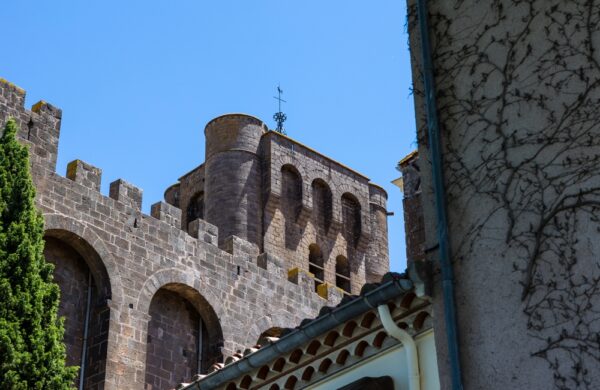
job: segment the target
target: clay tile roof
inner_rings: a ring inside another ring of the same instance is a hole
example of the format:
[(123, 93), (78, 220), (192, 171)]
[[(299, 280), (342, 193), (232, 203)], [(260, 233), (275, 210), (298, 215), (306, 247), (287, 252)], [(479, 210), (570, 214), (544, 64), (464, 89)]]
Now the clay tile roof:
[(365, 313), (379, 305), (413, 290), (412, 281), (404, 274), (389, 272), (384, 275), (379, 283), (365, 284), (362, 288), (359, 296), (344, 296), (341, 302), (334, 307), (323, 306), (320, 310), (317, 317), (304, 319), (296, 328), (282, 328), (281, 338), (271, 337), (264, 338), (269, 341), (267, 345), (256, 345), (245, 350), (243, 354), (237, 353), (227, 358), (224, 363), (215, 363), (209, 370), (209, 375), (196, 375), (191, 383), (181, 383), (176, 389), (211, 389), (216, 388), (264, 364), (264, 362), (275, 360), (278, 356), (282, 355), (308, 342), (319, 334), (322, 334), (351, 319)]

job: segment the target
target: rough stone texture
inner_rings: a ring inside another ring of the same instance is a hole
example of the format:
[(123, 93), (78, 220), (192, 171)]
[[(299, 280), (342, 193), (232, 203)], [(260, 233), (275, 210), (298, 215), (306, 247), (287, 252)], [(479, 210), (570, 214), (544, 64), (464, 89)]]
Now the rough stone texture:
[[(84, 384), (86, 389), (102, 388), (104, 380), (104, 370), (106, 363), (108, 328), (108, 319), (105, 300), (100, 299), (101, 294), (92, 278), (91, 286), (89, 285), (90, 270), (85, 261), (75, 249), (61, 240), (47, 235), (44, 253), (46, 259), (55, 265), (54, 275), (55, 281), (60, 285), (61, 295), (59, 307), (59, 315), (65, 317), (65, 342), (67, 350), (67, 365), (73, 365), (82, 366), (82, 354), (84, 342), (85, 317), (87, 313), (88, 297), (88, 291), (91, 287), (89, 304), (89, 321), (87, 347), (85, 352), (86, 366)], [(79, 385), (79, 375), (74, 384)]]
[[(207, 139), (206, 162), (180, 178), (179, 182), (165, 190), (165, 199), (173, 205), (179, 205), (182, 210), (182, 227), (195, 237), (196, 233), (190, 226), (190, 210), (198, 210), (197, 198), (202, 195), (205, 220), (219, 228), (220, 246), (229, 235), (235, 235), (254, 243), (261, 252), (266, 252), (284, 260), (287, 268), (309, 269), (309, 246), (317, 245), (323, 254), (325, 270), (324, 281), (335, 286), (335, 260), (339, 255), (348, 258), (351, 272), (351, 292), (356, 295), (364, 283), (378, 281), (389, 268), (386, 201), (388, 196), (383, 189), (369, 182), (368, 178), (277, 132), (267, 131), (261, 120), (241, 114), (234, 114), (217, 118), (207, 124), (205, 132)], [(343, 212), (342, 199), (353, 199), (355, 203), (350, 214)]]
[(75, 160), (68, 164), (67, 169), (67, 173), (66, 177), (81, 184), (82, 185), (98, 191), (100, 191), (101, 177), (102, 171), (98, 168), (95, 167), (80, 160)]
[(146, 363), (146, 390), (174, 388), (178, 383), (187, 381), (192, 376), (197, 373), (198, 359), (200, 317), (191, 304), (177, 294), (168, 290), (162, 289), (157, 292), (152, 300), (149, 313), (151, 318), (148, 327)]
[[(69, 313), (65, 307), (81, 309), (86, 289), (85, 269), (89, 269), (94, 284), (87, 354), (86, 389), (143, 389), (147, 380), (154, 389), (167, 387), (162, 375), (146, 368), (151, 360), (154, 368), (169, 366), (160, 352), (149, 352), (148, 338), (168, 320), (163, 316), (169, 308), (179, 307), (174, 315), (184, 323), (196, 313), (203, 323), (202, 350), (202, 372), (211, 364), (254, 344), (267, 328), (296, 326), (304, 318), (314, 318), (323, 304), (334, 305), (342, 298), (337, 288), (324, 289), (324, 299), (314, 291), (314, 281), (308, 273), (308, 245), (318, 243), (327, 255), (326, 281), (335, 284), (335, 257), (344, 254), (352, 263), (352, 291), (358, 293), (369, 264), (365, 255), (371, 233), (368, 179), (361, 175), (279, 134), (268, 132), (260, 120), (243, 115), (231, 115), (218, 118), (207, 125), (207, 162), (186, 175), (165, 192), (165, 201), (153, 205), (151, 216), (141, 213), (142, 190), (120, 179), (111, 184), (109, 197), (99, 193), (101, 170), (79, 160), (69, 164), (68, 178), (55, 173), (61, 111), (42, 101), (29, 111), (24, 108), (24, 91), (0, 79), (0, 127), (12, 115), (21, 127), (19, 137), (31, 150), (32, 173), (37, 190), (37, 204), (44, 216), (47, 240), (54, 242), (48, 249), (48, 258), (62, 265), (62, 252), (71, 251), (69, 266), (83, 270), (78, 277), (69, 278), (63, 266), (57, 268), (57, 277), (64, 291), (61, 309), (76, 329), (65, 336), (72, 345), (69, 359), (78, 359), (78, 335), (81, 331), (81, 313)], [(291, 163), (302, 176), (303, 196), (299, 215), (292, 223), (297, 245), (288, 249), (282, 240), (285, 222), (280, 212), (281, 167)], [(341, 232), (341, 195), (347, 192), (360, 201), (362, 234), (354, 251), (348, 254)], [(313, 225), (311, 182), (321, 178), (332, 190), (332, 220), (330, 229), (320, 237)], [(201, 191), (204, 195), (205, 219), (188, 220), (187, 205)], [(182, 380), (188, 372), (174, 370), (167, 382)], [(167, 334), (182, 340), (185, 330), (169, 328)], [(295, 266), (301, 267), (300, 277), (290, 278), (287, 271)], [(170, 298), (162, 301), (158, 291), (167, 291)], [(189, 373), (194, 375), (196, 367), (188, 364)]]
[(110, 184), (109, 195), (110, 197), (135, 209), (140, 210), (142, 203), (142, 190), (127, 182), (121, 179), (118, 179)]
[(164, 221), (170, 225), (174, 227), (179, 227), (181, 224), (181, 210), (167, 203), (161, 201), (161, 202), (156, 203), (151, 206), (151, 216), (160, 220)]
[[(65, 317), (65, 336), (64, 340), (67, 352), (67, 364), (80, 366), (83, 344), (87, 297), (89, 285), (88, 280), (89, 269), (81, 257), (75, 250), (54, 238), (48, 237), (45, 241), (44, 255), (47, 260), (55, 265), (54, 280), (60, 285), (60, 292), (59, 315)], [(75, 383), (79, 381), (78, 377)]]
[(417, 154), (412, 154), (410, 158), (402, 161), (399, 165), (402, 175), (404, 196), (403, 201), (407, 262), (421, 262), (425, 260), (425, 241), (424, 220), (421, 195), (421, 180), (419, 166), (419, 158)]
[[(178, 183), (170, 187), (165, 193), (165, 200), (169, 203), (182, 210), (182, 224), (181, 226), (183, 230), (188, 230), (188, 226), (191, 220), (189, 219), (192, 199), (197, 196), (204, 193), (205, 179), (205, 166), (203, 163), (202, 165), (189, 172), (180, 178)], [(207, 207), (204, 204), (204, 209)]]

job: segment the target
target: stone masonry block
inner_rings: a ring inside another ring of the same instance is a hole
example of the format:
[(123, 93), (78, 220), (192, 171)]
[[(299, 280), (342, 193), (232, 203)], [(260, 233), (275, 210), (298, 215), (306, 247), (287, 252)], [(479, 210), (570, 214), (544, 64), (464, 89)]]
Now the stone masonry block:
[(239, 256), (244, 257), (248, 261), (253, 261), (258, 255), (258, 247), (251, 243), (236, 236), (233, 235), (226, 238), (220, 248), (225, 251), (233, 255), (234, 258)]
[(23, 107), (25, 98), (25, 91), (21, 88), (6, 80), (0, 77), (0, 97), (8, 106), (17, 107)]
[(197, 238), (202, 241), (208, 243), (215, 245), (218, 245), (218, 228), (202, 219), (196, 219), (188, 224), (188, 232), (192, 237)]
[(67, 171), (66, 175), (68, 179), (72, 180), (88, 188), (92, 189), (96, 191), (100, 191), (102, 170), (80, 160), (75, 160), (70, 162), (67, 166)]
[(293, 268), (288, 271), (288, 279), (289, 281), (298, 285), (305, 291), (314, 291), (314, 274), (300, 268)]
[(141, 209), (142, 201), (142, 190), (139, 188), (121, 179), (118, 179), (110, 184), (109, 197), (127, 205), (136, 209), (139, 210)]
[(161, 201), (156, 203), (151, 206), (151, 216), (162, 221), (166, 222), (170, 225), (174, 227), (179, 227), (181, 223), (181, 210), (165, 202)]
[(41, 100), (33, 105), (31, 108), (32, 112), (42, 115), (44, 114), (49, 115), (55, 118), (60, 119), (62, 118), (62, 110), (45, 101)]
[(327, 300), (334, 301), (338, 301), (342, 299), (344, 294), (343, 290), (338, 287), (328, 283), (322, 283), (317, 286), (317, 292), (319, 296)]
[(262, 268), (265, 269), (271, 273), (277, 275), (283, 275), (283, 271), (285, 268), (285, 262), (282, 260), (268, 253), (261, 253), (257, 258), (257, 265)]

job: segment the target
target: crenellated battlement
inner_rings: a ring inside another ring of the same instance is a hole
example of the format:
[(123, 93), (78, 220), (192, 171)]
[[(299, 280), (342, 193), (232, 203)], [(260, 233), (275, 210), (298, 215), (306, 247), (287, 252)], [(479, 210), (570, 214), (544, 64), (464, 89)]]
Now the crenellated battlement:
[[(230, 236), (223, 238), (220, 245), (218, 228), (202, 219), (196, 219), (189, 224), (186, 240), (194, 239), (198, 241), (192, 246), (209, 245), (222, 250), (220, 257), (227, 259), (236, 264), (253, 264), (269, 273), (257, 272), (258, 278), (266, 278), (277, 284), (288, 282), (299, 286), (300, 290), (307, 294), (327, 299), (330, 304), (340, 300), (343, 294), (342, 292), (329, 296), (314, 290), (315, 282), (314, 275), (306, 271), (295, 268), (285, 268), (287, 262), (267, 253), (260, 253), (257, 246), (237, 236)], [(143, 190), (121, 179), (117, 179), (110, 184), (110, 192), (108, 197), (101, 196), (118, 202), (130, 210), (123, 210), (128, 215), (140, 212)], [(100, 191), (102, 170), (81, 160), (75, 160), (68, 164), (66, 177), (72, 181), (92, 191)], [(163, 201), (151, 205), (151, 215), (140, 214), (140, 220), (150, 224), (151, 219), (157, 220), (166, 225), (173, 230), (171, 236), (179, 236), (181, 231), (181, 210)], [(303, 273), (304, 277), (300, 278), (289, 276), (298, 272)], [(253, 267), (249, 267), (246, 272), (258, 271)], [(162, 226), (156, 230), (164, 231), (169, 228)], [(136, 228), (141, 228), (142, 222), (138, 222)]]
[[(64, 177), (55, 172), (62, 111), (43, 100), (28, 109), (24, 108), (25, 91), (0, 78), (0, 127), (12, 116), (20, 125), (19, 138), (29, 146), (34, 180), (37, 189), (36, 200), (46, 222), (46, 258), (55, 264), (55, 277), (62, 290), (61, 315), (66, 316), (67, 352), (75, 365), (80, 365), (84, 308), (85, 298), (91, 306), (89, 363), (85, 377), (86, 387), (141, 389), (165, 373), (161, 367), (175, 364), (198, 372), (256, 342), (265, 331), (296, 326), (304, 318), (314, 318), (323, 305), (336, 305), (346, 293), (358, 292), (365, 281), (387, 267), (387, 228), (385, 224), (385, 192), (360, 174), (287, 137), (272, 132), (257, 118), (242, 114), (227, 114), (210, 121), (206, 127), (207, 142), (206, 161), (186, 174), (165, 191), (165, 200), (152, 204), (149, 216), (141, 211), (144, 190), (120, 178), (111, 183), (107, 195), (101, 193), (102, 169), (77, 159), (69, 163)], [(385, 235), (385, 241), (375, 246), (370, 238)], [(368, 256), (380, 256), (377, 263)]]
[[(4, 79), (0, 79), (0, 117), (3, 124), (9, 116), (15, 118), (20, 126), (19, 138), (34, 145), (33, 152), (40, 157), (44, 157), (55, 163), (62, 110), (42, 100), (36, 103), (28, 111), (24, 106), (26, 91)], [(265, 253), (260, 254), (260, 261), (258, 247), (236, 236), (223, 237), (219, 246), (218, 228), (202, 219), (191, 220), (188, 231), (190, 236), (210, 245), (215, 245), (229, 254), (250, 259), (264, 269), (271, 269), (268, 263), (273, 259), (279, 268), (285, 262)], [(74, 160), (67, 165), (66, 178), (92, 191), (100, 192), (102, 175), (102, 170), (81, 160)], [(111, 183), (108, 197), (132, 209), (132, 212), (141, 212), (143, 190), (120, 178)], [(268, 130), (262, 121), (257, 118), (242, 114), (228, 114), (213, 119), (207, 125), (208, 131), (234, 131), (235, 126), (257, 126), (257, 137), (260, 138)], [(150, 216), (143, 214), (143, 218), (155, 218), (180, 231), (182, 215), (181, 209), (162, 201), (152, 205)], [(243, 140), (237, 140), (237, 147), (245, 145)], [(52, 141), (52, 147), (48, 147), (48, 140)], [(44, 153), (50, 150), (54, 153)], [(289, 280), (285, 274), (284, 279)], [(40, 164), (39, 160), (34, 164)]]
[(56, 163), (62, 114), (61, 110), (44, 101), (40, 101), (36, 103), (28, 111), (24, 106), (26, 94), (24, 90), (9, 82), (4, 79), (0, 78), (0, 122), (4, 123), (8, 117), (13, 117), (16, 121), (20, 128), (19, 137), (27, 142), (31, 146), (30, 151), (32, 161), (36, 161), (41, 165), (45, 165), (48, 169), (53, 170), (56, 168)]

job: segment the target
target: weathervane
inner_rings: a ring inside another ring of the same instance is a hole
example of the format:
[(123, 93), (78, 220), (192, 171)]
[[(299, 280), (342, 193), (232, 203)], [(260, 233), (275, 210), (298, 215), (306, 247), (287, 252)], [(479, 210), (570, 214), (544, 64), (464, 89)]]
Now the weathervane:
[(281, 110), (281, 102), (282, 102), (286, 103), (287, 102), (280, 97), (283, 92), (279, 85), (277, 87), (278, 95), (278, 97), (274, 97), (278, 102), (278, 108), (279, 108), (278, 112), (274, 114), (273, 118), (277, 122), (277, 126), (276, 131), (282, 134), (286, 134), (285, 129), (284, 131), (283, 123), (286, 121), (287, 117)]

